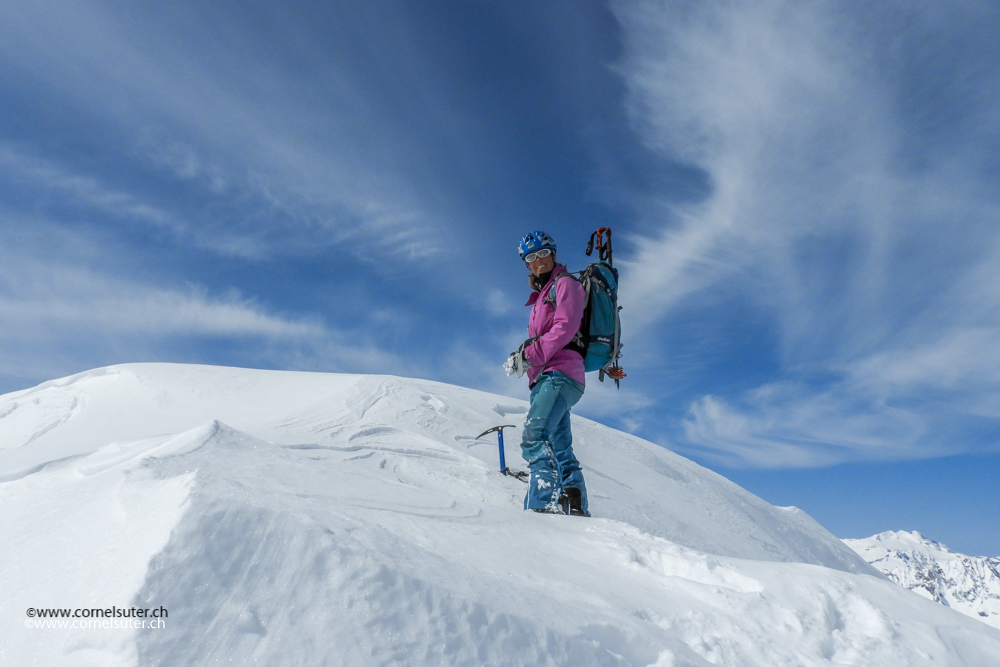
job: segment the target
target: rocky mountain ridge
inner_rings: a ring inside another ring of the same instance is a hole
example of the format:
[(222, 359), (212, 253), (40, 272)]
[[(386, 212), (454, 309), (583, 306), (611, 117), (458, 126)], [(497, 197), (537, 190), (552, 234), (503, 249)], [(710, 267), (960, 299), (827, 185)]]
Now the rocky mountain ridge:
[(954, 609), (1000, 629), (1000, 558), (969, 556), (954, 552), (941, 543), (926, 538), (918, 532), (888, 531), (868, 538), (843, 540), (868, 562), (896, 583), (922, 596)]

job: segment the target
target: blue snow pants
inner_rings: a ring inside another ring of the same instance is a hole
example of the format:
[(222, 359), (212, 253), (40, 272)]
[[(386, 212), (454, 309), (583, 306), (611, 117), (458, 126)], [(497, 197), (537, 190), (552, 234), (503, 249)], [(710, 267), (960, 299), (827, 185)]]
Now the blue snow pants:
[(530, 479), (524, 505), (525, 509), (560, 510), (559, 502), (563, 488), (576, 488), (580, 489), (583, 513), (589, 516), (586, 488), (581, 467), (572, 450), (572, 436), (570, 428), (570, 408), (578, 402), (584, 393), (584, 386), (560, 372), (550, 371), (542, 374), (531, 390), (530, 405), (525, 422), (521, 446), (523, 457), (530, 467)]

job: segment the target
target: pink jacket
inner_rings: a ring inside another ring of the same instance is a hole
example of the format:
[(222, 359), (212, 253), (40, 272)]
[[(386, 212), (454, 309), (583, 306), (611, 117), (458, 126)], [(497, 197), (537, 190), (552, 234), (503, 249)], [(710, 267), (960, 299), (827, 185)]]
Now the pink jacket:
[[(586, 302), (586, 294), (581, 284), (576, 279), (569, 277), (557, 280), (557, 276), (567, 271), (565, 266), (557, 264), (552, 272), (549, 281), (541, 291), (532, 293), (526, 305), (532, 305), (528, 328), (529, 337), (540, 337), (524, 349), (524, 356), (530, 366), (528, 370), (529, 384), (533, 385), (540, 374), (546, 371), (558, 371), (585, 385), (585, 374), (583, 358), (578, 352), (563, 348), (574, 338), (580, 327)], [(544, 301), (550, 295), (552, 281), (556, 281), (556, 305)]]

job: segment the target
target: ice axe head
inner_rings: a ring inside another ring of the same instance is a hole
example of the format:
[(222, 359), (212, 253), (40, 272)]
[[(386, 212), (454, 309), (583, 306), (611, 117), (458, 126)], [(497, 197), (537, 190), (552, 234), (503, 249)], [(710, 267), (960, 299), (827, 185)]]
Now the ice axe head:
[(502, 429), (510, 427), (512, 428), (517, 427), (514, 425), (503, 425), (499, 426), (496, 426), (489, 429), (478, 435), (475, 439), (478, 439), (490, 433), (498, 431), (502, 431)]

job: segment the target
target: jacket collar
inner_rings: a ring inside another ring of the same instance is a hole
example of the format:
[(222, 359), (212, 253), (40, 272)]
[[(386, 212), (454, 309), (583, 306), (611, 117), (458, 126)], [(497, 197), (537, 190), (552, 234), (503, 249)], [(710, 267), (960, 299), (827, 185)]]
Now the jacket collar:
[(561, 264), (556, 264), (552, 271), (548, 281), (542, 289), (538, 291), (532, 291), (525, 306), (531, 306), (535, 304), (541, 294), (548, 291), (558, 275), (567, 271), (566, 267)]

